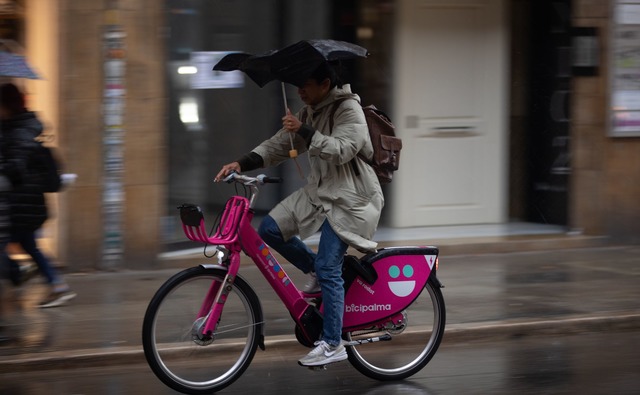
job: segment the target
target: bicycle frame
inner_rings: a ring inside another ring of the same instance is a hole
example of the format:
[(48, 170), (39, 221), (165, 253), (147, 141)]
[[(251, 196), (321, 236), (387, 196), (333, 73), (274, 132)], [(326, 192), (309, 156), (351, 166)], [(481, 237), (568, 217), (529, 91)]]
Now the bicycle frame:
[[(318, 338), (311, 325), (304, 324), (321, 317), (322, 307), (318, 310), (306, 300), (309, 296), (298, 289), (291, 280), (282, 266), (272, 254), (270, 250), (251, 225), (254, 214), (249, 200), (240, 196), (233, 196), (226, 204), (218, 229), (212, 237), (207, 236), (202, 213), (195, 205), (180, 206), (184, 233), (192, 240), (223, 246), (229, 250), (229, 258), (224, 265), (215, 265), (228, 271), (222, 283), (213, 282), (200, 308), (197, 319), (204, 317), (201, 334), (214, 334), (228, 294), (240, 268), (240, 252), (242, 251), (253, 260), (301, 329), (304, 336), (312, 343)], [(348, 288), (345, 294), (345, 308), (343, 320), (343, 331), (350, 331), (387, 323), (402, 324), (404, 311), (418, 296), (435, 270), (439, 250), (434, 247), (395, 247), (377, 251), (362, 258), (363, 264), (375, 267), (377, 280), (371, 281), (355, 274), (348, 280)]]
[[(272, 254), (267, 246), (250, 224), (255, 212), (250, 207), (249, 200), (240, 196), (235, 196), (228, 201), (222, 216), (219, 227), (214, 236), (208, 238), (201, 211), (193, 206), (181, 206), (182, 210), (187, 210), (187, 214), (181, 212), (181, 217), (183, 221), (183, 229), (188, 238), (192, 240), (217, 245), (222, 245), (230, 251), (228, 262), (223, 266), (227, 272), (224, 283), (232, 284), (240, 268), (240, 250), (252, 259), (291, 314), (295, 321), (299, 322), (301, 317), (310, 306), (304, 298), (303, 294), (293, 283), (283, 268)], [(219, 282), (214, 282), (208, 292), (199, 311), (197, 318), (208, 316), (202, 329), (202, 333), (214, 333), (216, 325), (222, 312), (230, 287), (221, 287)], [(196, 209), (198, 214), (192, 215)]]

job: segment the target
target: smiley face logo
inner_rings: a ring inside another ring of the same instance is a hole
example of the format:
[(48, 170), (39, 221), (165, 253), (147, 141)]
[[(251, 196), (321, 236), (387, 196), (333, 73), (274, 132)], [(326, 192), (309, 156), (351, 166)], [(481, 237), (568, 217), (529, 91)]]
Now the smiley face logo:
[(415, 288), (416, 280), (410, 280), (414, 274), (414, 268), (410, 265), (404, 265), (401, 270), (399, 266), (394, 265), (390, 267), (388, 272), (390, 277), (394, 280), (400, 278), (401, 274), (406, 278), (406, 280), (394, 281), (389, 281), (388, 284), (390, 289), (394, 295), (401, 297), (405, 297), (411, 294)]

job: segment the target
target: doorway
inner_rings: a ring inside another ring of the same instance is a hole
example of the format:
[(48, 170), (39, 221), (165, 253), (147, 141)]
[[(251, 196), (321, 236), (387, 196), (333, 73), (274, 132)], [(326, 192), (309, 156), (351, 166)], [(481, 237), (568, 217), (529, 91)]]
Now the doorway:
[(469, 1), (406, 0), (397, 3), (398, 21), (395, 60), (394, 112), (398, 135), (403, 139), (403, 147), (401, 168), (394, 177), (391, 225), (397, 227), (500, 223), (507, 219), (507, 118), (508, 114), (507, 91), (508, 76), (507, 47), (508, 30), (505, 20), (505, 2), (501, 0)]
[(511, 66), (512, 72), (511, 87), (510, 186), (510, 217), (515, 220), (565, 226), (568, 222), (568, 207), (569, 179), (571, 172), (569, 128), (570, 124), (571, 38), (571, 16), (569, 0), (524, 0), (512, 2), (511, 17)]

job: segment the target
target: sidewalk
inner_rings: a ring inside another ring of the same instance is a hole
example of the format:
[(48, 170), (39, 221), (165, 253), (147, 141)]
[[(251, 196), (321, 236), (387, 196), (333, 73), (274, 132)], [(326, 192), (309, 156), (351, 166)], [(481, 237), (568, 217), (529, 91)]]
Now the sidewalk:
[[(548, 236), (522, 237), (490, 241), (475, 238), (466, 240), (442, 240), (439, 278), (445, 286), (443, 292), (447, 308), (447, 326), (443, 342), (453, 342), (538, 334), (620, 330), (637, 330), (640, 326), (638, 303), (640, 299), (640, 246), (605, 247), (598, 238), (552, 237)], [(42, 285), (32, 279), (21, 296), (20, 309), (8, 312), (9, 334), (17, 339), (0, 347), (0, 373), (45, 369), (111, 365), (144, 361), (140, 339), (143, 315), (152, 296), (164, 281), (179, 270), (207, 261), (200, 253), (196, 256), (165, 258), (164, 269), (153, 271), (125, 271), (109, 273), (67, 274), (66, 279), (78, 296), (66, 306), (52, 309), (39, 309), (34, 307), (45, 291)], [(275, 294), (247, 258), (243, 256), (243, 266), (240, 273), (254, 288), (261, 299), (266, 321), (266, 353), (273, 342), (291, 345), (294, 356), (307, 351), (296, 342), (293, 332), (293, 322)], [(429, 242), (394, 240), (382, 245), (439, 244)], [(285, 269), (294, 282), (303, 280), (300, 274), (288, 264)], [(11, 290), (5, 285), (5, 299)], [(511, 253), (517, 250), (527, 250), (531, 252)]]

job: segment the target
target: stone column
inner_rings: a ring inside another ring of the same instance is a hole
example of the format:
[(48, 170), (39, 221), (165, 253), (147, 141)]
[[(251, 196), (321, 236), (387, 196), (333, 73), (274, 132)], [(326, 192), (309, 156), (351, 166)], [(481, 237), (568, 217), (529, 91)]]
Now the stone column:
[[(60, 210), (64, 212), (65, 223), (60, 225), (60, 231), (66, 234), (60, 247), (60, 255), (72, 271), (100, 268), (102, 260), (105, 221), (102, 202), (104, 183), (103, 139), (104, 135), (103, 100), (104, 71), (103, 34), (106, 14), (110, 1), (60, 0), (60, 144), (65, 151), (67, 170), (78, 174), (77, 184), (60, 195)], [(123, 171), (122, 182), (124, 194), (122, 228), (124, 253), (122, 262), (111, 269), (140, 269), (154, 266), (161, 247), (160, 218), (165, 215), (166, 183), (165, 159), (166, 153), (165, 141), (166, 133), (164, 116), (165, 102), (164, 80), (163, 15), (165, 2), (150, 0), (120, 0), (115, 2), (121, 26), (126, 33), (125, 43), (127, 60), (125, 76), (126, 94), (123, 123), (124, 134), (123, 145)]]

